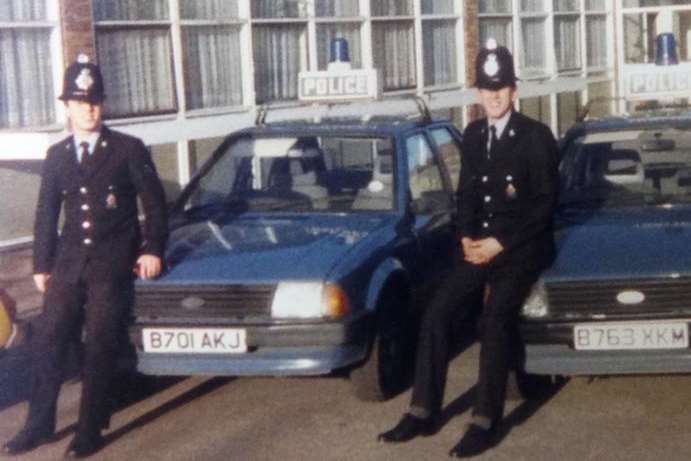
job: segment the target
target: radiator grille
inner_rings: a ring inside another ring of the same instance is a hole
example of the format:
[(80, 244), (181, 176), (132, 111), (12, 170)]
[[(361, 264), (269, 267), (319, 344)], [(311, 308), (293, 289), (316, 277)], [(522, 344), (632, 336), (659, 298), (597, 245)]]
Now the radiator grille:
[[(678, 278), (610, 280), (605, 281), (553, 283), (547, 285), (547, 292), (551, 313), (560, 314), (570, 313), (579, 314), (604, 314), (608, 315), (627, 314), (657, 314), (677, 312), (685, 310), (691, 312), (691, 277)], [(635, 304), (623, 304), (617, 301), (617, 295), (623, 291), (634, 290), (643, 293), (645, 298), (642, 302)]]
[(136, 290), (135, 311), (136, 316), (163, 317), (269, 317), (275, 285), (220, 285), (170, 286), (147, 285), (149, 286), (138, 286)]

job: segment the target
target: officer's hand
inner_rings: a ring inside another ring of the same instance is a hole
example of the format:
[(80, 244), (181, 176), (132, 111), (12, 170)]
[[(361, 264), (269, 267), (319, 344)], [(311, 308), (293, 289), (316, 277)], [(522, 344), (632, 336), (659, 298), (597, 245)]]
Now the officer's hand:
[(462, 237), (461, 241), (462, 248), (464, 255), (466, 255), (473, 250), (472, 249), (473, 240), (468, 237)]
[(49, 273), (37, 273), (33, 275), (34, 282), (37, 288), (41, 293), (45, 293), (51, 274)]
[(475, 252), (479, 255), (478, 258), (482, 261), (481, 264), (485, 264), (488, 263), (496, 257), (503, 250), (503, 246), (501, 244), (495, 237), (489, 237), (484, 239), (474, 241), (472, 245)]
[(137, 260), (137, 266), (135, 269), (135, 271), (140, 278), (145, 279), (150, 279), (158, 277), (160, 275), (162, 268), (162, 262), (160, 257), (154, 255), (148, 254), (142, 254)]
[(482, 264), (486, 263), (484, 255), (479, 251), (478, 241), (473, 240), (467, 237), (461, 239), (462, 248), (464, 257), (464, 260), (472, 264)]

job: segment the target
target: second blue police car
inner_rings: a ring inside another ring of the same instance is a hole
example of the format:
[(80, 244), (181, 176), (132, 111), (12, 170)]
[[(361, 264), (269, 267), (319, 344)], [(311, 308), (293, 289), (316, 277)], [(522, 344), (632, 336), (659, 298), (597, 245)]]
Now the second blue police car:
[(568, 132), (563, 143), (561, 169), (562, 189), (558, 236), (558, 256), (554, 265), (544, 273), (522, 311), (522, 335), (526, 348), (525, 371), (545, 375), (594, 375), (683, 372), (691, 371), (689, 328), (691, 324), (691, 113), (675, 112), (607, 118), (579, 123)]
[(357, 395), (364, 399), (383, 399), (401, 384), (407, 366), (414, 355), (410, 349), (416, 327), (409, 319), (441, 271), (451, 268), (456, 247), (453, 225), (455, 183), (460, 166), (459, 134), (451, 122), (425, 116), (414, 119), (389, 117), (270, 123), (249, 128), (229, 135), (182, 193), (171, 218), (172, 231), (166, 257), (168, 270), (159, 280), (137, 283), (132, 336), (137, 347), (139, 370), (150, 375), (288, 375), (325, 374), (337, 369), (348, 369)]

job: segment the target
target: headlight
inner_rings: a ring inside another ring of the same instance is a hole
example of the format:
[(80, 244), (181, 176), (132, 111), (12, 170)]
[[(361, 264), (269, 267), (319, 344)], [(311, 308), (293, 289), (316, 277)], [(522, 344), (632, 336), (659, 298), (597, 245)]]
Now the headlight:
[(333, 284), (325, 284), (318, 282), (280, 282), (274, 295), (271, 311), (274, 318), (308, 318), (331, 317), (340, 317), (350, 313), (350, 306), (347, 296), (341, 287)]
[(538, 318), (545, 317), (548, 313), (548, 307), (547, 294), (544, 281), (541, 277), (533, 286), (530, 293), (523, 306), (521, 313), (524, 317), (531, 318)]

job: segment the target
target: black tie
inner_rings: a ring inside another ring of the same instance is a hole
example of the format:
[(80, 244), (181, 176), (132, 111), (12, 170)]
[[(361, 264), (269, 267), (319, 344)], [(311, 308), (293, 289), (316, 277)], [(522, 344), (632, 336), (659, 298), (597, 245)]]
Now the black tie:
[(90, 154), (89, 151), (89, 145), (87, 142), (83, 142), (79, 144), (80, 148), (80, 161), (81, 165), (85, 165), (88, 160)]
[(490, 143), (488, 151), (488, 159), (491, 159), (496, 152), (498, 147), (498, 140), (496, 130), (496, 126), (492, 125), (490, 125)]

